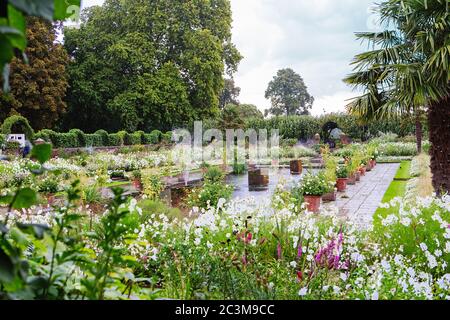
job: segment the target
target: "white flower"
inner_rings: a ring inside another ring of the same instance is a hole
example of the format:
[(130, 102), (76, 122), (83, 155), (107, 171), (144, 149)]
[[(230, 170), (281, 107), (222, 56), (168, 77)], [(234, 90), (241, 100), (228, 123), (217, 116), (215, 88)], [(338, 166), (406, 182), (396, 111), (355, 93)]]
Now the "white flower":
[(200, 238), (196, 238), (194, 242), (195, 245), (198, 246), (200, 245), (201, 241), (201, 239)]
[(300, 289), (298, 293), (299, 296), (306, 296), (308, 293), (308, 289), (309, 288), (305, 287), (301, 289)]
[(422, 243), (418, 246), (420, 246), (421, 250), (425, 252), (426, 250), (427, 252), (428, 248), (426, 244), (424, 243)]
[(274, 283), (272, 282), (271, 281), (268, 285), (268, 289), (271, 290), (274, 288)]
[(372, 293), (371, 300), (377, 300), (379, 299), (379, 295), (378, 291), (376, 291)]
[(296, 261), (292, 261), (291, 263), (290, 261), (290, 266), (295, 269), (297, 266), (297, 262)]

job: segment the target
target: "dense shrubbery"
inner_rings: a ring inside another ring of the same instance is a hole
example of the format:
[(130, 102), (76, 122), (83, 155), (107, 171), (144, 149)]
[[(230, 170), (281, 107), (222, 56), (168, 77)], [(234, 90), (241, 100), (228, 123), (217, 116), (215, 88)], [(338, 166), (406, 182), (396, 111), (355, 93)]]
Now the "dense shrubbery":
[(148, 134), (142, 131), (131, 133), (124, 131), (110, 134), (104, 130), (100, 130), (93, 134), (87, 134), (78, 129), (73, 129), (66, 133), (60, 133), (46, 129), (35, 134), (35, 139), (42, 139), (47, 142), (51, 142), (55, 148), (72, 148), (83, 147), (124, 146), (139, 145), (143, 144), (148, 145), (171, 142), (172, 136), (170, 132), (164, 134), (160, 131), (156, 130)]
[(360, 123), (357, 117), (341, 113), (324, 115), (320, 117), (304, 116), (276, 117), (268, 119), (252, 119), (247, 122), (247, 128), (260, 129), (279, 129), (280, 136), (286, 139), (294, 139), (307, 140), (313, 138), (316, 133), (323, 134), (322, 129), (325, 124), (329, 122), (335, 122), (351, 139), (364, 139), (376, 136), (381, 132), (386, 133), (391, 132), (400, 136), (404, 136), (414, 134), (415, 130), (414, 123), (408, 122), (400, 123), (396, 120), (373, 121), (366, 125)]

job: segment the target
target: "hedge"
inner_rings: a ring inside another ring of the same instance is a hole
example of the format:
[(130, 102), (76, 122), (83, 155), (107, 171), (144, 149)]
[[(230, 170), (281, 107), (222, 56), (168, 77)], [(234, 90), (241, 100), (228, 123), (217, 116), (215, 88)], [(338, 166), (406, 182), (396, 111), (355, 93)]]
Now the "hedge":
[(148, 134), (142, 131), (131, 133), (124, 131), (110, 134), (104, 130), (100, 130), (92, 134), (87, 134), (78, 129), (73, 129), (66, 133), (59, 133), (48, 129), (44, 129), (35, 134), (35, 139), (42, 139), (47, 142), (52, 143), (55, 148), (65, 148), (92, 147), (126, 146), (148, 144), (170, 143), (172, 134), (169, 132), (165, 134), (159, 131), (153, 131), (152, 133)]
[[(21, 133), (25, 134), (26, 138), (26, 139), (33, 140), (34, 138), (35, 133), (31, 126), (26, 118), (19, 115), (14, 115), (5, 119), (1, 127), (0, 128), (0, 132), (5, 135), (7, 135), (17, 133)], [(15, 126), (20, 126), (22, 132), (12, 132), (13, 128), (17, 127)]]
[(351, 139), (366, 139), (372, 137), (377, 136), (379, 132), (388, 133), (390, 132), (402, 137), (408, 135), (414, 134), (415, 130), (414, 122), (405, 120), (401, 121), (394, 119), (379, 121), (372, 121), (365, 125), (361, 124), (358, 117), (342, 113), (326, 114), (319, 117), (305, 116), (275, 117), (268, 119), (252, 119), (247, 122), (246, 129), (267, 129), (270, 135), (270, 130), (274, 129), (278, 129), (281, 137), (285, 139), (296, 139), (305, 141), (313, 138), (316, 133), (323, 135), (322, 129), (325, 124), (329, 122), (335, 122)]

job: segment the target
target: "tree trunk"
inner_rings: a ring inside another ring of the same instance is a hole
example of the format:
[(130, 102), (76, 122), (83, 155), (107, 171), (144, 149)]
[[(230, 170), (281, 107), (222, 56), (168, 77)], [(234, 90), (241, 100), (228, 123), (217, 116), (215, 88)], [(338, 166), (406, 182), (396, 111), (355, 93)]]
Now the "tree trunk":
[(433, 177), (433, 186), (438, 196), (441, 196), (447, 193), (450, 193), (450, 96), (438, 102), (434, 103), (430, 106), (428, 114), (429, 126), (429, 131), (431, 146), (430, 152), (431, 158), (431, 169)]
[(416, 136), (417, 150), (418, 154), (420, 154), (422, 153), (422, 149), (423, 131), (421, 119), (421, 115), (419, 111), (416, 111), (416, 124), (415, 122), (416, 128)]

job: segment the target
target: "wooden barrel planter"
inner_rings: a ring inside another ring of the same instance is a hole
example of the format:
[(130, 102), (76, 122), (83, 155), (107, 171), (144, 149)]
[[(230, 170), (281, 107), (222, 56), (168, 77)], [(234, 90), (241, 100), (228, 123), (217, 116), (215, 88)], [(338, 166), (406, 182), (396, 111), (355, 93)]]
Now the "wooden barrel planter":
[(294, 160), (290, 161), (290, 173), (293, 175), (301, 175), (303, 170), (302, 161), (300, 160)]
[(255, 169), (248, 171), (248, 177), (249, 191), (264, 191), (268, 190), (269, 186), (269, 177), (268, 170), (266, 169)]

